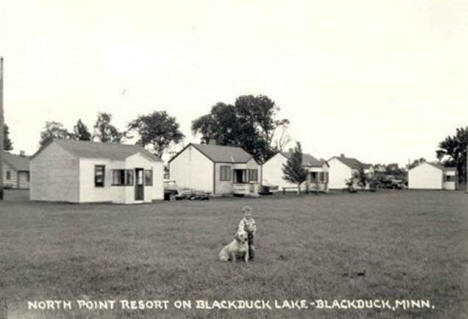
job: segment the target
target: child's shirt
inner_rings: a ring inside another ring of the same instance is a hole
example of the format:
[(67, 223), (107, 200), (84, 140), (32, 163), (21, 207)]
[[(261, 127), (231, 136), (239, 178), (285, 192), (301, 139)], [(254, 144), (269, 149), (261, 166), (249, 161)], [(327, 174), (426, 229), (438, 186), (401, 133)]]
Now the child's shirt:
[(238, 231), (246, 231), (246, 232), (251, 234), (255, 234), (256, 230), (256, 224), (254, 219), (252, 218), (247, 219), (247, 218), (244, 217), (240, 222), (239, 224)]

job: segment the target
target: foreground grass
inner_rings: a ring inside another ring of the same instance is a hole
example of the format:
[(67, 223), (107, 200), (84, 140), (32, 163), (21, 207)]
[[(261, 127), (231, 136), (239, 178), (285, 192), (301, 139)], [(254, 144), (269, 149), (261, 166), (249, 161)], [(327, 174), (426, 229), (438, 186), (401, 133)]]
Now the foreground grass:
[[(467, 306), (468, 224), (468, 195), (460, 192), (408, 192), (293, 196), (253, 199), (222, 199), (200, 202), (185, 201), (134, 206), (112, 205), (76, 205), (6, 201), (0, 204), (0, 271), (2, 299), (8, 306), (9, 318), (141, 318), (396, 318), (468, 318)], [(271, 299), (429, 299), (436, 307), (432, 310), (383, 311), (378, 309), (345, 311), (341, 310), (204, 310), (88, 311), (27, 311), (27, 300), (55, 299), (70, 300), (82, 299), (99, 300), (117, 299), (146, 300), (202, 299), (206, 300)], [(231, 238), (241, 216), (240, 209), (245, 204), (252, 205), (258, 225), (257, 259), (248, 265), (217, 262), (217, 253)]]

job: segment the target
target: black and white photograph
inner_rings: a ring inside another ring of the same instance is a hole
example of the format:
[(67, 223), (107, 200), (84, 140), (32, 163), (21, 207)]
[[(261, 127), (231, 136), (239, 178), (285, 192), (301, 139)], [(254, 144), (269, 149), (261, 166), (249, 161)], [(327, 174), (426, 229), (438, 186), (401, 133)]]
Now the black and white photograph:
[(195, 0), (0, 0), (0, 319), (96, 318), (229, 319), (391, 318), (452, 319), (468, 317), (468, 0)]

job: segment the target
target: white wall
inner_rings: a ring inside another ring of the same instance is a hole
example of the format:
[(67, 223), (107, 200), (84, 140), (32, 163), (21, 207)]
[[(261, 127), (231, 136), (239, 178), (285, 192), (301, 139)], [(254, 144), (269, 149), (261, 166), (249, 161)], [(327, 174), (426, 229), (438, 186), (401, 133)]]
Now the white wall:
[(328, 184), (329, 189), (342, 189), (346, 187), (346, 180), (352, 178), (352, 169), (346, 165), (336, 158), (333, 158), (328, 161), (329, 167), (329, 186)]
[(79, 202), (79, 160), (65, 150), (54, 142), (53, 142), (46, 147), (30, 161), (30, 196), (31, 200), (48, 201), (63, 201), (75, 203)]
[[(275, 185), (279, 186), (279, 191), (283, 188), (297, 188), (297, 185), (289, 182), (283, 179), (284, 174), (282, 169), (283, 165), (287, 163), (287, 158), (280, 153), (278, 153), (265, 163), (263, 164), (262, 171), (262, 183)], [(320, 173), (321, 172), (328, 172), (329, 170), (328, 166), (324, 163), (322, 167), (306, 167), (307, 171)], [(306, 183), (302, 183), (301, 187), (302, 191), (306, 189)], [(321, 191), (326, 189), (325, 185), (319, 185)]]
[(17, 172), (18, 182), (18, 188), (23, 189), (28, 189), (29, 187), (29, 171), (19, 171)]
[[(226, 194), (230, 194), (233, 192), (233, 188), (234, 172), (233, 174), (234, 165), (230, 163), (216, 163), (215, 166), (215, 193), (213, 193), (219, 195)], [(220, 180), (220, 176), (221, 166), (229, 166), (231, 173), (231, 179), (228, 181), (222, 181)], [(242, 165), (244, 166), (243, 167), (239, 169), (245, 169), (245, 165)]]
[(443, 172), (441, 169), (437, 168), (432, 165), (427, 163), (424, 163), (408, 171), (408, 189), (443, 189)]
[(445, 171), (443, 175), (452, 177), (453, 181), (446, 181), (444, 178), (443, 189), (448, 190), (456, 190), (457, 188), (457, 175), (456, 171)]
[[(133, 185), (126, 185), (118, 186), (112, 185), (112, 171), (115, 169), (129, 169), (142, 168), (145, 170), (153, 170), (153, 186), (144, 186), (144, 202), (150, 202), (153, 200), (163, 199), (163, 166), (162, 162), (155, 162), (150, 160), (138, 153), (129, 157), (124, 161), (113, 161), (106, 159), (80, 159), (80, 202), (103, 202), (126, 203), (131, 203), (135, 202), (135, 189), (136, 177), (134, 173), (134, 181)], [(94, 182), (94, 177), (95, 165), (105, 165), (105, 180), (104, 187), (95, 187)]]
[(179, 187), (203, 191), (213, 193), (213, 162), (191, 145), (190, 145), (172, 161), (169, 163), (170, 179), (174, 180)]
[(160, 162), (154, 162), (153, 165), (153, 185), (152, 196), (152, 200), (163, 200), (164, 198), (164, 165), (162, 161)]
[(297, 185), (284, 180), (283, 177), (284, 175), (282, 170), (283, 166), (287, 161), (286, 157), (279, 153), (263, 164), (263, 171), (262, 182), (268, 184), (278, 185), (280, 189), (284, 187), (297, 187)]
[[(3, 165), (3, 180), (4, 186), (14, 188), (18, 187), (17, 186), (18, 180), (17, 171), (7, 163), (4, 160)], [(11, 178), (7, 179), (7, 172), (9, 172)]]
[[(111, 187), (112, 180), (111, 161), (107, 159), (92, 159), (82, 158), (79, 160), (80, 174), (79, 182), (80, 192), (80, 202), (112, 202), (116, 199), (124, 196), (124, 187)], [(104, 187), (95, 187), (94, 181), (95, 173), (95, 165), (105, 165), (105, 172)]]
[[(153, 170), (153, 186), (144, 186), (144, 202), (150, 202), (153, 200), (160, 200), (164, 198), (163, 173), (163, 162), (158, 162), (152, 161), (147, 158), (139, 153), (134, 155), (133, 155), (126, 159), (125, 164), (126, 169), (144, 168), (146, 170)], [(135, 189), (130, 190), (129, 186), (126, 193), (127, 197), (126, 203), (134, 202)]]

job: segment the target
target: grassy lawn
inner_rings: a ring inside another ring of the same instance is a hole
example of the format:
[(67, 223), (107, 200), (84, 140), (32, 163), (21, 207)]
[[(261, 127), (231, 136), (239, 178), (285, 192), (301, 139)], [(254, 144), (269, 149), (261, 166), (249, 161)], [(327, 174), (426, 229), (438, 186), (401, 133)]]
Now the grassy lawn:
[[(281, 318), (468, 318), (468, 194), (461, 192), (436, 192), (396, 191), (375, 193), (277, 196), (255, 199), (220, 199), (199, 202), (183, 201), (130, 206), (95, 204), (74, 205), (51, 203), (34, 203), (22, 200), (19, 192), (6, 193), (7, 201), (0, 203), (0, 271), (2, 299), (8, 306), (10, 318)], [(90, 310), (54, 311), (27, 310), (27, 301), (44, 299), (135, 300), (225, 300), (344, 299), (429, 299), (436, 309), (390, 310), (318, 310), (177, 310), (172, 307), (167, 310)], [(240, 208), (247, 204), (253, 208), (258, 227), (256, 260), (247, 265), (243, 263), (224, 263), (217, 261), (217, 255), (222, 246), (230, 241), (241, 216)]]

